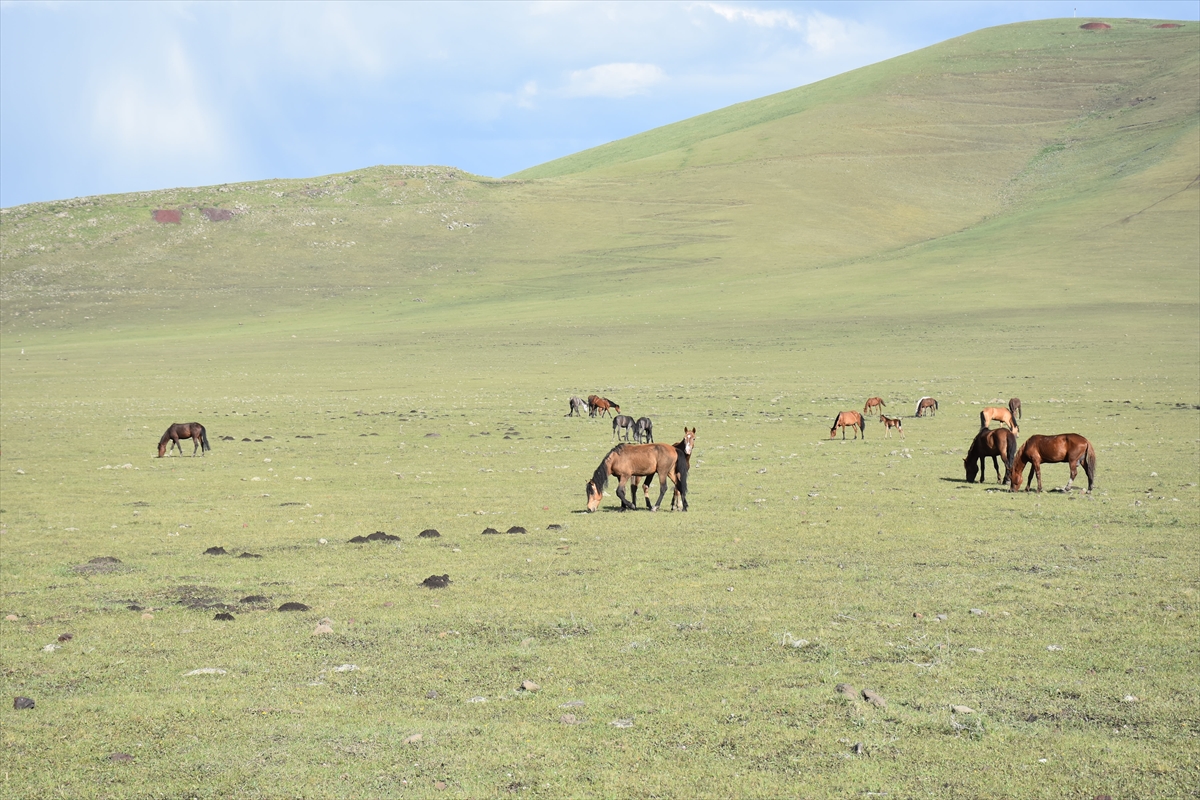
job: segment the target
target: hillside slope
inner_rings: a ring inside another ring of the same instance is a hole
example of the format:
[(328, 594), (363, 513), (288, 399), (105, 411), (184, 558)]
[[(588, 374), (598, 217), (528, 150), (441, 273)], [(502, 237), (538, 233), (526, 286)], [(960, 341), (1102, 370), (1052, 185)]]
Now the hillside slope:
[[(466, 340), (513, 334), (503, 320), (538, 319), (576, 332), (601, 330), (611, 336), (776, 339), (782, 327), (810, 333), (856, 315), (891, 333), (923, 321), (991, 339), (1046, 307), (1078, 309), (1090, 319), (1196, 318), (1200, 155), (1200, 30), (1117, 20), (1109, 32), (1082, 31), (1072, 19), (992, 28), (799, 89), (731, 107), (495, 180), (437, 167), (379, 167), (308, 181), (287, 180), (81, 199), (5, 209), (0, 224), (2, 332), (176, 330), (186, 324), (223, 326), (248, 314), (296, 312), (297, 326), (373, 317), (390, 331), (439, 329)], [(680, 334), (673, 317), (708, 315), (707, 325)], [(180, 209), (182, 224), (156, 224), (152, 209)], [(233, 211), (230, 221), (209, 221), (201, 211), (211, 206)], [(1187, 342), (1195, 331), (1167, 326), (1173, 343)], [(972, 324), (981, 313), (996, 320), (987, 334)]]

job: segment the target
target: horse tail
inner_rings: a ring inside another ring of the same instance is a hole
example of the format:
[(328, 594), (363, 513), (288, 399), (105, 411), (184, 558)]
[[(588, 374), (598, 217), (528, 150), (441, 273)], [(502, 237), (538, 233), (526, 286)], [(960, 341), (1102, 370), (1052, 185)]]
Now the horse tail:
[(1005, 437), (1007, 452), (1005, 456), (1005, 461), (1006, 469), (1010, 476), (1013, 466), (1018, 448), (1017, 443), (1017, 439), (1015, 434), (1011, 434)]
[(200, 433), (202, 449), (202, 452), (210, 451), (211, 450), (206, 434), (206, 429), (201, 424), (200, 429)]
[(1091, 488), (1091, 483), (1095, 481), (1096, 459), (1096, 452), (1094, 447), (1089, 440), (1087, 446), (1085, 453), (1085, 470), (1089, 478), (1089, 491)]
[(981, 410), (980, 415), (980, 430), (984, 430), (988, 428), (988, 421), (986, 417), (986, 411)]

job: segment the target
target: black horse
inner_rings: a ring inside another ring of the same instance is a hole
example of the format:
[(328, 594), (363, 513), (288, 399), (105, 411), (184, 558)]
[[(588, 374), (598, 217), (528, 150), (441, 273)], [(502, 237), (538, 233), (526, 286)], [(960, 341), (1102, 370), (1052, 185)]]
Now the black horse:
[(172, 424), (162, 436), (158, 445), (158, 457), (162, 458), (167, 452), (169, 445), (172, 449), (177, 448), (182, 456), (182, 452), (181, 439), (192, 439), (194, 443), (193, 456), (199, 449), (202, 453), (211, 450), (204, 426), (197, 422)]
[[(1017, 436), (1010, 430), (1002, 428), (999, 429), (981, 430), (974, 439), (964, 460), (965, 473), (967, 482), (973, 483), (978, 475), (980, 484), (984, 482), (986, 475), (986, 458), (990, 456), (999, 482), (1003, 483), (1009, 481), (1014, 460), (1017, 453)], [(1003, 458), (1005, 467), (1002, 477), (997, 462), (997, 456)]]
[(617, 438), (618, 434), (618, 429), (624, 429), (624, 441), (630, 441), (630, 432), (635, 430), (635, 422), (633, 418), (627, 415), (618, 415), (613, 418), (613, 438)]
[(639, 443), (654, 443), (652, 431), (652, 420), (646, 416), (638, 419), (634, 425), (633, 431), (634, 439)]

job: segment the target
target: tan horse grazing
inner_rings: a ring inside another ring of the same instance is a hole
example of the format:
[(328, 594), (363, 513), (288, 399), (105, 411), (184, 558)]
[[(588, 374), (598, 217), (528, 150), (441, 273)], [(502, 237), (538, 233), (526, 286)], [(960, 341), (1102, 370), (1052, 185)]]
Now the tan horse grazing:
[(615, 410), (619, 415), (620, 411), (620, 405), (606, 398), (595, 395), (590, 395), (587, 400), (589, 408), (589, 415), (593, 417), (598, 415), (603, 416), (607, 414), (611, 416), (610, 412)]
[(1021, 399), (1014, 397), (1008, 401), (1008, 407), (1011, 415), (1015, 418), (1021, 418)]
[(660, 492), (657, 502), (651, 507), (647, 493), (647, 505), (653, 512), (658, 509), (666, 492), (668, 478), (674, 483), (682, 499), (683, 510), (687, 511), (687, 464), (695, 439), (695, 429), (688, 431), (685, 427), (685, 436), (680, 447), (663, 444), (619, 444), (608, 453), (597, 467), (591, 480), (586, 484), (587, 504), (588, 513), (596, 511), (600, 504), (605, 486), (610, 475), (618, 477), (617, 495), (621, 501), (621, 510), (636, 509), (636, 480), (634, 484), (634, 495), (632, 503), (626, 496), (625, 489), (631, 478), (657, 475), (660, 480)]
[(997, 407), (989, 407), (983, 409), (980, 413), (980, 429), (985, 430), (989, 428), (991, 421), (998, 421), (1008, 426), (1014, 433), (1019, 435), (1019, 428), (1016, 423), (1011, 412), (1007, 408)]
[(1030, 490), (1036, 473), (1039, 494), (1043, 487), (1040, 467), (1042, 463), (1068, 463), (1071, 477), (1063, 491), (1069, 491), (1074, 480), (1079, 466), (1083, 466), (1088, 479), (1088, 493), (1093, 490), (1096, 468), (1096, 454), (1093, 445), (1084, 437), (1074, 432), (1052, 436), (1036, 435), (1030, 436), (1017, 452), (1010, 472), (1011, 492), (1019, 491), (1025, 464), (1033, 465), (1025, 491)]
[(927, 413), (932, 416), (938, 409), (938, 404), (936, 399), (931, 397), (926, 396), (919, 399), (916, 406), (915, 416), (920, 417)]
[(193, 456), (199, 449), (202, 453), (211, 450), (208, 442), (204, 426), (197, 422), (190, 423), (173, 423), (162, 436), (158, 445), (158, 458), (162, 458), (167, 452), (169, 445), (172, 449), (178, 448), (181, 455), (183, 451), (179, 440), (193, 439), (194, 445)]
[(882, 413), (881, 408), (886, 405), (880, 397), (871, 397), (866, 402), (863, 409), (863, 413), (867, 415), (873, 408), (878, 413)]
[(885, 438), (890, 438), (892, 428), (898, 429), (903, 440), (905, 437), (901, 418), (891, 418), (881, 414), (879, 418), (881, 423), (885, 424)]
[(855, 432), (854, 438), (857, 439), (861, 430), (863, 440), (865, 440), (865, 421), (861, 413), (854, 411), (842, 411), (835, 419), (830, 431), (830, 439), (835, 438), (836, 430), (841, 426), (843, 441), (845, 438), (845, 427), (851, 427)]
[[(986, 475), (986, 457), (991, 456), (998, 483), (1004, 483), (1009, 477), (1017, 450), (1017, 439), (1015, 434), (1009, 430), (1003, 428), (992, 430), (981, 430), (974, 439), (964, 460), (966, 479), (967, 483), (973, 483), (978, 473), (980, 483), (984, 483)], [(1004, 459), (1005, 470), (1002, 476), (996, 459), (997, 455)]]

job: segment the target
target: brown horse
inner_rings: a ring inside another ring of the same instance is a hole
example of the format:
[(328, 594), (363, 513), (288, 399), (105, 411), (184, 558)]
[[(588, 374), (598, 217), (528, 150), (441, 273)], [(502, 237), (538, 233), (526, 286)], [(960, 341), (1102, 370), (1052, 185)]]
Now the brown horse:
[(611, 417), (611, 411), (616, 411), (619, 415), (620, 411), (620, 407), (617, 403), (602, 397), (595, 395), (588, 396), (589, 415), (593, 417), (598, 415), (602, 416), (608, 413)]
[(919, 399), (916, 406), (915, 416), (920, 417), (927, 413), (930, 415), (934, 415), (938, 408), (938, 403), (936, 399), (927, 396)]
[(984, 430), (988, 429), (991, 421), (998, 421), (1008, 426), (1012, 432), (1019, 435), (1019, 428), (1011, 413), (1007, 408), (997, 407), (989, 407), (983, 409), (980, 413), (980, 429)]
[(621, 510), (635, 509), (637, 487), (634, 480), (632, 503), (626, 496), (625, 489), (631, 478), (657, 475), (660, 480), (660, 492), (657, 502), (651, 507), (647, 493), (647, 507), (653, 511), (657, 511), (666, 492), (668, 478), (674, 483), (682, 499), (683, 510), (687, 511), (687, 464), (695, 439), (695, 429), (688, 431), (685, 427), (685, 436), (678, 447), (664, 444), (619, 444), (608, 453), (597, 467), (592, 478), (586, 485), (588, 513), (598, 510), (609, 475), (616, 476), (619, 482), (616, 492), (621, 501)]
[(172, 449), (178, 448), (181, 455), (183, 451), (180, 443), (181, 439), (192, 439), (194, 443), (194, 456), (199, 449), (202, 453), (211, 450), (208, 442), (204, 426), (197, 422), (189, 423), (173, 423), (163, 435), (158, 445), (158, 457), (163, 458), (167, 451), (169, 445)]
[(841, 426), (843, 439), (845, 438), (845, 427), (850, 427), (855, 430), (855, 439), (857, 439), (861, 430), (863, 440), (865, 440), (865, 421), (863, 417), (859, 412), (853, 411), (842, 411), (835, 419), (830, 431), (830, 439), (835, 438), (836, 430)]
[[(1009, 477), (1017, 450), (1017, 437), (1012, 431), (1003, 428), (992, 430), (981, 430), (974, 439), (964, 460), (967, 483), (974, 483), (978, 472), (980, 483), (984, 483), (986, 475), (986, 457), (991, 456), (998, 483), (1004, 483)], [(997, 455), (1004, 459), (1005, 470), (1002, 476), (996, 459)]]
[(882, 413), (881, 409), (886, 405), (880, 397), (871, 397), (866, 402), (863, 409), (863, 413), (867, 415), (873, 408), (878, 413)]
[(1011, 488), (1013, 492), (1019, 491), (1025, 464), (1033, 465), (1025, 491), (1030, 490), (1036, 473), (1039, 493), (1043, 488), (1041, 470), (1041, 463), (1068, 463), (1071, 477), (1063, 491), (1069, 491), (1074, 480), (1079, 466), (1083, 466), (1088, 479), (1088, 493), (1093, 490), (1096, 468), (1096, 454), (1093, 445), (1084, 437), (1074, 432), (1055, 436), (1031, 435), (1018, 451), (1010, 472)]
[(1014, 397), (1008, 401), (1008, 407), (1011, 415), (1015, 418), (1021, 418), (1021, 399)]
[(902, 425), (902, 420), (899, 418), (891, 418), (881, 414), (879, 418), (881, 423), (885, 425), (885, 438), (890, 438), (892, 428), (899, 430), (902, 440), (905, 436)]

